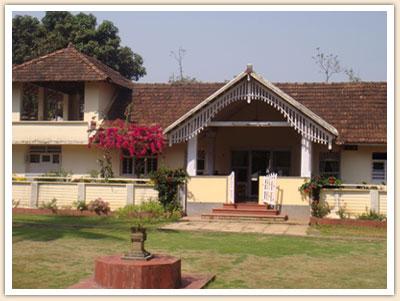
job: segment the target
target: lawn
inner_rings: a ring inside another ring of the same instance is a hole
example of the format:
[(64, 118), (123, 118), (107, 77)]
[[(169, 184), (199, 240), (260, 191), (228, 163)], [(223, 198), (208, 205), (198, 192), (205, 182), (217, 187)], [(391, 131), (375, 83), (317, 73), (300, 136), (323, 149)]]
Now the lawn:
[[(148, 239), (145, 247), (153, 253), (164, 253), (182, 257), (182, 272), (199, 273), (212, 273), (216, 275), (214, 282), (210, 283), (207, 288), (386, 288), (386, 229), (379, 229), (320, 226), (309, 229), (310, 237), (276, 236), (257, 234), (214, 233), (162, 231), (156, 229), (161, 224), (148, 224)], [(65, 288), (92, 274), (96, 256), (126, 252), (129, 248), (129, 221), (106, 217), (76, 217), (16, 215), (13, 220), (13, 288)]]

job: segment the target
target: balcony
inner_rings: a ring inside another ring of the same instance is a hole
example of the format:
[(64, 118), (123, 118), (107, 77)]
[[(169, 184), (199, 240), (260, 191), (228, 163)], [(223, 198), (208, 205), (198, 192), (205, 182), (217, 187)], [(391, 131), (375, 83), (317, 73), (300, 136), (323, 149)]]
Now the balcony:
[(88, 144), (88, 121), (14, 121), (12, 124), (12, 143), (15, 144)]

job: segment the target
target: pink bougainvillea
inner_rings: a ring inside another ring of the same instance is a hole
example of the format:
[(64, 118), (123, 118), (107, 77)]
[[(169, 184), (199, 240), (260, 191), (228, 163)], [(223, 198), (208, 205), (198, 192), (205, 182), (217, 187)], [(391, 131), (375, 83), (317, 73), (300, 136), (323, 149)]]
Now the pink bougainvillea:
[(129, 123), (120, 119), (112, 121), (104, 122), (89, 139), (89, 147), (93, 145), (108, 152), (113, 149), (118, 149), (127, 151), (133, 157), (141, 157), (159, 154), (162, 152), (165, 146), (165, 139), (162, 128), (157, 125), (149, 126), (145, 126)]

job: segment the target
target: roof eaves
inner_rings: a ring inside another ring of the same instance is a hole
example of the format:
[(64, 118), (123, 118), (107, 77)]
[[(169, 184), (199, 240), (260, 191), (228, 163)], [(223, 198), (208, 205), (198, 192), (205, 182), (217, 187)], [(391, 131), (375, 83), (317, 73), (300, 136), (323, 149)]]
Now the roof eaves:
[(254, 72), (253, 71), (250, 75), (272, 91), (292, 105), (297, 109), (312, 119), (327, 130), (336, 136), (338, 136), (339, 133), (338, 133), (337, 129), (320, 117), (305, 106), (297, 101), (293, 98), (267, 80), (262, 77)]

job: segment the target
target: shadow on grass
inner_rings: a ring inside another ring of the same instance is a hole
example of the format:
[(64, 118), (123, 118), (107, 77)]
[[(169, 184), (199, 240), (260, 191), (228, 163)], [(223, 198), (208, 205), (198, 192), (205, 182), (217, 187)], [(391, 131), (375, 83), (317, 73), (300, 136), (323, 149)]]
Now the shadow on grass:
[(14, 242), (25, 240), (36, 241), (42, 241), (44, 242), (51, 241), (67, 237), (82, 239), (89, 239), (96, 240), (100, 239), (115, 240), (121, 241), (127, 239), (116, 235), (94, 232), (87, 228), (78, 226), (70, 227), (55, 225), (27, 224), (18, 223), (14, 223), (13, 226), (12, 233)]

